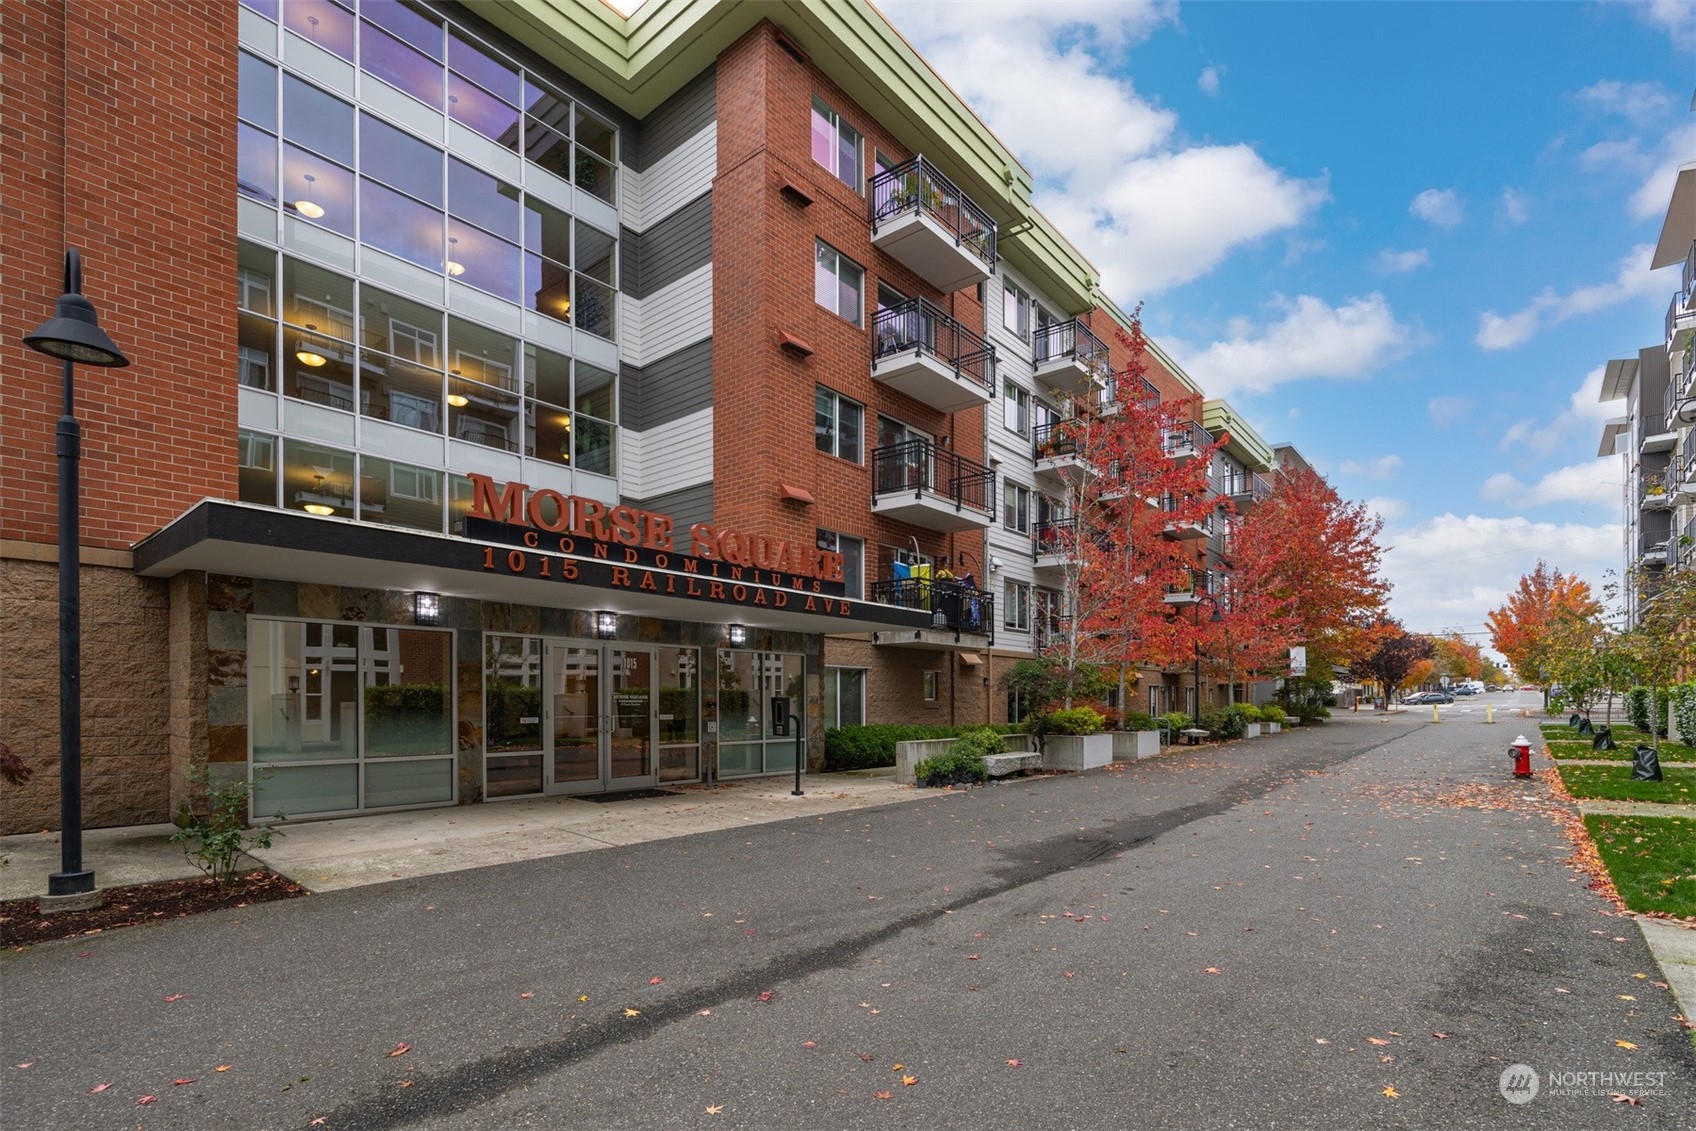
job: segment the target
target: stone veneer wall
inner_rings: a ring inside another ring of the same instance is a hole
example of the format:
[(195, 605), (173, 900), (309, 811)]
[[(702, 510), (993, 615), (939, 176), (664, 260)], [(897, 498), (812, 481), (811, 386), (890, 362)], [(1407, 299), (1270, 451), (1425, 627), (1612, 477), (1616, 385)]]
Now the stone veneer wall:
[[(176, 725), (171, 706), (167, 585), (123, 569), (85, 565), (82, 570), (83, 821), (88, 828), (157, 822), (168, 818), (171, 801), (171, 760)], [(35, 772), (22, 788), (0, 783), (0, 835), (59, 828), (58, 581), (54, 562), (0, 557), (0, 635), (6, 650), (0, 664), (0, 739)]]

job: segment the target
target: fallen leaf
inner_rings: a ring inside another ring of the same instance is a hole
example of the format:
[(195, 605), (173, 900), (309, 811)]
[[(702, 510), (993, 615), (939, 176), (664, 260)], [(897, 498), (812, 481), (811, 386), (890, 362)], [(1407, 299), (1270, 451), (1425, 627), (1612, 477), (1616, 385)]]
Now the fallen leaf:
[(1072, 979), (1076, 977), (1076, 971), (1066, 971), (1062, 973), (1065, 978)]
[(705, 1109), (706, 1114), (715, 1116), (723, 1112), (725, 1105), (708, 1105)]
[(1636, 997), (1632, 995), (1620, 994), (1622, 995), (1617, 995), (1620, 1000), (1629, 1001), (1637, 1001)]
[(397, 1082), (397, 1087), (404, 1088), (412, 1086), (415, 1081), (411, 1079), (405, 1079)]
[(1449, 1039), (1450, 1034), (1442, 1032), (1433, 1031), (1430, 1035), (1434, 1038), (1440, 1040)]
[(891, 1066), (891, 1071), (899, 1072), (905, 1069), (905, 1065), (901, 1063), (897, 1063)]
[(89, 1089), (89, 1094), (99, 1094), (113, 1086), (109, 1083), (100, 1083)]
[(412, 1047), (408, 1042), (401, 1041), (385, 1055), (388, 1057), (397, 1057), (402, 1055), (409, 1051)]
[(524, 991), (519, 996), (521, 1000), (529, 1000), (535, 997), (534, 991)]
[(980, 960), (980, 954), (971, 954), (967, 956), (968, 960), (972, 961), (976, 961)]
[(1398, 1031), (1390, 1030), (1386, 1030), (1388, 1035), (1394, 1037), (1399, 1037), (1404, 1035)]
[(1389, 1098), (1399, 1098), (1399, 1093), (1393, 1085), (1391, 1086), (1387, 1086), (1382, 1090), (1382, 1094)]
[(874, 1093), (874, 1099), (881, 1100), (891, 1100), (894, 1094), (888, 1090), (881, 1090)]
[(175, 1002), (183, 999), (188, 995), (181, 993), (177, 993), (164, 997), (162, 1000), (167, 1003)]
[(663, 984), (664, 980), (662, 977), (651, 977), (648, 983), (651, 986), (655, 986)]
[(859, 1058), (864, 1062), (869, 1062), (874, 1059), (872, 1054), (866, 1053), (858, 1054)]
[(818, 1046), (816, 1041), (809, 1040), (802, 1043), (802, 1047), (808, 1049), (816, 1049)]
[(901, 1081), (904, 1086), (911, 1086), (916, 1085), (919, 1081), (919, 1077), (912, 1075), (903, 1075)]
[(309, 1126), (322, 1126), (328, 1123), (327, 1117), (321, 1116), (314, 1119), (310, 1122)]
[(15, 1067), (19, 1069), (28, 1069), (32, 1067), (38, 1062), (34, 1060), (18, 1063)]
[(589, 997), (586, 995), (580, 995), (577, 1000), (581, 1003), (586, 1003), (589, 1001)]
[(1315, 1038), (1315, 1042), (1320, 1045), (1328, 1045), (1331, 1043), (1328, 1039), (1320, 1038)]
[(226, 1064), (215, 1066), (215, 1071), (219, 1073), (230, 1071), (234, 1065)]
[(1573, 991), (1565, 988), (1557, 987), (1554, 992), (1564, 994), (1569, 994)]
[(627, 1018), (633, 1018), (640, 1015), (640, 1011), (633, 1008), (626, 1007), (623, 1011), (623, 1016)]
[(1204, 970), (1204, 973), (1212, 975), (1218, 975), (1222, 972), (1216, 967), (1209, 967)]
[(757, 1000), (761, 1002), (768, 1002), (772, 1000), (774, 996), (774, 991), (770, 990), (762, 990), (757, 996)]
[(1005, 1062), (1008, 1067), (1018, 1067), (1022, 1066), (1022, 1062), (1020, 1059), (1015, 1058), (1009, 1059)]
[(711, 1015), (711, 1009), (704, 1008), (699, 1010), (697, 1016), (707, 1016)]
[(1616, 1039), (1614, 1043), (1618, 1047), (1629, 1050), (1637, 1050), (1639, 1046), (1634, 1043), (1629, 1041)]
[(1368, 1043), (1377, 1046), (1385, 1046), (1391, 1043), (1387, 1040), (1374, 1037), (1367, 1038)]
[(1637, 1098), (1621, 1092), (1608, 1092), (1609, 1098), (1616, 1103), (1622, 1103), (1632, 1106), (1640, 1106), (1641, 1101)]
[(148, 1094), (139, 1097), (136, 1102), (137, 1106), (151, 1105), (159, 1101), (157, 1095)]
[(178, 1077), (173, 1080), (173, 1086), (182, 1086), (191, 1085), (197, 1082), (197, 1078)]

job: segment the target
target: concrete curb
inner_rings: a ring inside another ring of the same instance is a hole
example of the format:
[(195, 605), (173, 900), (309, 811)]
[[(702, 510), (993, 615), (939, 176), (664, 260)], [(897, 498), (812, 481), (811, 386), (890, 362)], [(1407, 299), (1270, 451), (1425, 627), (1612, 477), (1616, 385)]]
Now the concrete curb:
[(1696, 1018), (1696, 927), (1687, 927), (1668, 921), (1638, 916), (1636, 921), (1680, 1008), (1680, 1012), (1687, 1020)]

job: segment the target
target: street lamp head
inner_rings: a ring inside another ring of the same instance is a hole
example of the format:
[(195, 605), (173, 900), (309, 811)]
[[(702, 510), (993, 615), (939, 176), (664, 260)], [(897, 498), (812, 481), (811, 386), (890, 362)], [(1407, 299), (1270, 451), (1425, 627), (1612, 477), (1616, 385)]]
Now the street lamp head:
[(24, 344), (34, 351), (60, 359), (103, 367), (121, 367), (131, 364), (116, 344), (99, 328), (95, 306), (80, 292), (80, 254), (75, 248), (67, 250), (65, 258), (65, 291), (57, 301), (55, 316), (23, 338)]
[(1696, 424), (1696, 396), (1692, 396), (1678, 407), (1676, 414), (1679, 421), (1686, 424)]

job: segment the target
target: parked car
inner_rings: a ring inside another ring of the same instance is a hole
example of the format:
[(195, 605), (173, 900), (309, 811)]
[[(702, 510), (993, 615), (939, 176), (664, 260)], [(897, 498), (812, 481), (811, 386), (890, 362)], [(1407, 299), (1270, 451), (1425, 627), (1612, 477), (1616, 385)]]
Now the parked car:
[(1447, 704), (1451, 704), (1455, 701), (1453, 696), (1445, 692), (1439, 691), (1424, 691), (1407, 696), (1401, 701), (1406, 705)]
[(1462, 684), (1454, 688), (1452, 693), (1456, 696), (1470, 696), (1478, 693), (1476, 690), (1470, 686)]

